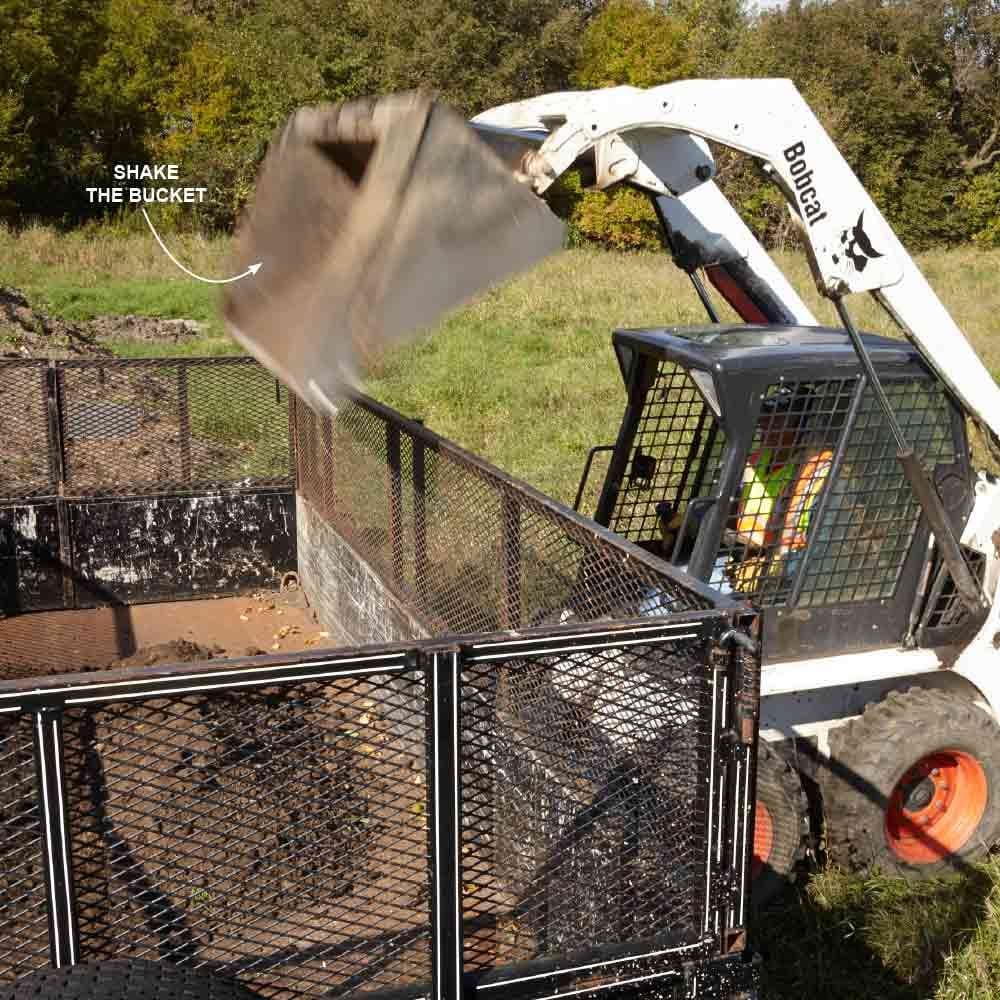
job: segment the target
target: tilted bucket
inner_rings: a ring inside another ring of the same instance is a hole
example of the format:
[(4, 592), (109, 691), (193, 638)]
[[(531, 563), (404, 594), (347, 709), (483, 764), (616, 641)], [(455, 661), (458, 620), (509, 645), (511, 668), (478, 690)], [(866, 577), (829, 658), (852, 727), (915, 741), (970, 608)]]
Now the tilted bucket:
[(538, 261), (561, 246), (563, 227), (553, 214), (455, 112), (425, 96), (407, 94), (297, 110), (275, 136), (259, 173), (253, 205), (238, 230), (236, 274), (259, 262), (259, 273), (227, 286), (224, 314), (229, 332), (299, 396), (319, 406), (343, 394), (371, 358), (433, 323), (440, 315), (486, 287)]

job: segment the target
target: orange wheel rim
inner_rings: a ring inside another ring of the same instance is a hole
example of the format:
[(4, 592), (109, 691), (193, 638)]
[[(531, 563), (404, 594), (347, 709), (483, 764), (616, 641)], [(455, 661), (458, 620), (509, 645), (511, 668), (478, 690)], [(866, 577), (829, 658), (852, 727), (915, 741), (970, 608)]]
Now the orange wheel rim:
[(757, 879), (770, 859), (774, 843), (774, 832), (773, 821), (767, 806), (759, 799), (756, 803), (752, 862), (751, 869), (751, 879)]
[(982, 765), (970, 754), (955, 750), (943, 750), (922, 758), (908, 770), (893, 789), (886, 814), (885, 833), (888, 846), (904, 862), (915, 865), (932, 864), (958, 852), (965, 846), (981, 821), (988, 801), (988, 784)]

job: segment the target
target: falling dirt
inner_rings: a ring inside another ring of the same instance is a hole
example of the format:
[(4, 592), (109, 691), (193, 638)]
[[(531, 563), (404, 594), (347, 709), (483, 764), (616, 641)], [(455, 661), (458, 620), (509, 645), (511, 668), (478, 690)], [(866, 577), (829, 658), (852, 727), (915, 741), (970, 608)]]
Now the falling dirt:
[(74, 322), (51, 316), (32, 306), (25, 295), (16, 288), (0, 286), (0, 358), (62, 358), (111, 356), (112, 352), (104, 342), (109, 340), (126, 339), (134, 341), (177, 343), (200, 333), (201, 326), (192, 320), (155, 318), (130, 315), (101, 317), (85, 322)]

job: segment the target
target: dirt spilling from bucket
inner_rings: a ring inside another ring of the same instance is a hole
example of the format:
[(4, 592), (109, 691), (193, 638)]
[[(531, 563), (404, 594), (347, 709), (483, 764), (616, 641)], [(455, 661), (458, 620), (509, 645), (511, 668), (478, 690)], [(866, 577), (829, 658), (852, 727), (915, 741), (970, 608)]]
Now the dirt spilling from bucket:
[(0, 358), (62, 358), (111, 356), (112, 352), (105, 342), (123, 339), (135, 341), (177, 343), (198, 335), (202, 331), (199, 323), (185, 319), (167, 319), (129, 315), (99, 317), (87, 322), (74, 322), (52, 316), (33, 306), (23, 292), (15, 288), (0, 286)]

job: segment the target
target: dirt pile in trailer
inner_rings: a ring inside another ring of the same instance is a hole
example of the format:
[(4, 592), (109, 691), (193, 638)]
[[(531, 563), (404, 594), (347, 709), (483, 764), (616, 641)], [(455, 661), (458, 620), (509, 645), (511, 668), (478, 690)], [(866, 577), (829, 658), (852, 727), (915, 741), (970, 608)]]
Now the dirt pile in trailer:
[(138, 605), (35, 613), (0, 619), (0, 679), (7, 680), (33, 676), (50, 676), (70, 672), (92, 672), (128, 666), (156, 666), (172, 663), (188, 663), (272, 653), (286, 653), (336, 645), (336, 638), (318, 624), (301, 591), (289, 588), (282, 591), (260, 591), (250, 595)]
[(139, 649), (131, 655), (110, 663), (110, 668), (129, 667), (146, 667), (161, 664), (201, 662), (225, 655), (226, 651), (222, 646), (214, 645), (210, 648), (184, 639), (177, 639), (154, 644)]
[(24, 293), (15, 288), (0, 286), (0, 358), (62, 358), (111, 356), (112, 352), (102, 341), (122, 339), (136, 341), (177, 343), (200, 333), (200, 324), (188, 319), (166, 319), (130, 315), (101, 317), (85, 322), (73, 322), (52, 316), (32, 306)]

